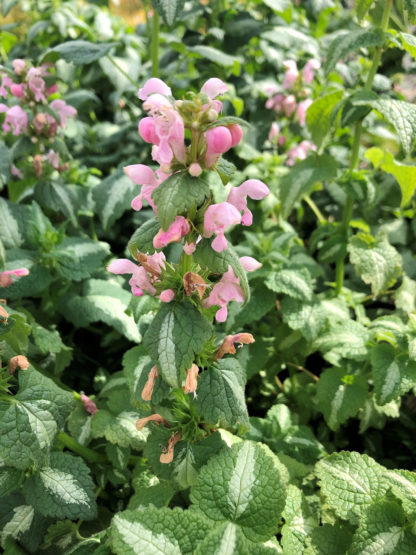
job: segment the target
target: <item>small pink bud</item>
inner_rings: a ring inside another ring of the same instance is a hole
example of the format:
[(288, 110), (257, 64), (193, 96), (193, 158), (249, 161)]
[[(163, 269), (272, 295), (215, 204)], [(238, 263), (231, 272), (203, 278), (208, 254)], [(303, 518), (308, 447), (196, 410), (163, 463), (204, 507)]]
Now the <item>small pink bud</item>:
[(188, 171), (191, 176), (196, 177), (200, 176), (202, 172), (202, 168), (201, 167), (198, 163), (194, 162), (189, 166)]
[(94, 401), (82, 392), (81, 393), (81, 401), (84, 406), (85, 410), (92, 415), (99, 411)]
[(205, 134), (207, 145), (207, 153), (210, 154), (214, 153), (217, 154), (221, 154), (227, 151), (231, 148), (232, 142), (232, 137), (231, 133), (227, 127), (223, 126), (219, 126), (207, 130)]
[(167, 289), (163, 291), (162, 291), (159, 298), (161, 302), (167, 303), (171, 302), (174, 298), (175, 297), (175, 293), (173, 289)]
[(24, 89), (23, 84), (17, 84), (13, 83), (10, 87), (10, 92), (11, 90), (12, 95), (18, 98), (23, 98), (24, 96)]

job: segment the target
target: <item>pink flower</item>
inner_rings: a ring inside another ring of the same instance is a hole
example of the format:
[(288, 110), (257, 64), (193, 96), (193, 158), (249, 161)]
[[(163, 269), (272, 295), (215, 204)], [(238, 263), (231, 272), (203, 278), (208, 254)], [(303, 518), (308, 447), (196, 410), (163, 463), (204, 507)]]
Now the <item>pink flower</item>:
[(216, 236), (211, 245), (216, 252), (221, 252), (227, 248), (227, 241), (224, 234), (225, 232), (230, 226), (241, 223), (241, 216), (239, 210), (232, 204), (228, 202), (222, 202), (222, 203), (210, 205), (207, 209), (204, 216), (204, 236), (208, 238), (212, 236), (215, 232)]
[(18, 268), (20, 269), (4, 271), (0, 273), (0, 287), (7, 287), (11, 285), (13, 280), (12, 281), (12, 277), (16, 277), (17, 278), (21, 277), (26, 276), (29, 274), (29, 270), (26, 268)]
[(160, 140), (155, 130), (155, 125), (152, 117), (146, 117), (139, 121), (139, 133), (142, 138), (148, 143), (159, 145)]
[(24, 96), (24, 84), (17, 84), (13, 83), (10, 87), (11, 94), (17, 98), (23, 98)]
[(217, 160), (221, 154), (227, 151), (231, 148), (232, 142), (232, 136), (230, 131), (227, 127), (223, 126), (218, 126), (208, 129), (205, 134), (205, 137), (207, 145), (206, 158), (206, 163), (208, 167), (211, 167)]
[(20, 59), (15, 59), (14, 61), (13, 59), (12, 65), (16, 74), (19, 75), (24, 71), (26, 67), (26, 63), (24, 60)]
[(22, 172), (13, 164), (11, 168), (11, 175), (18, 178), (19, 179), (23, 179), (24, 176)]
[(283, 94), (277, 94), (267, 100), (265, 106), (268, 109), (272, 109), (276, 111), (279, 111), (283, 109), (283, 102), (285, 98)]
[(49, 162), (55, 169), (58, 169), (59, 167), (59, 155), (52, 149), (50, 149), (48, 153), (45, 157), (45, 160)]
[(189, 166), (188, 171), (191, 176), (196, 177), (200, 176), (202, 172), (202, 168), (201, 167), (198, 163), (194, 162)]
[(169, 106), (160, 106), (153, 114), (154, 131), (155, 135), (154, 139), (158, 138), (158, 142), (155, 141), (156, 147), (153, 147), (152, 153), (153, 159), (163, 165), (169, 165), (174, 157), (179, 161), (184, 163), (186, 157), (184, 140), (185, 136), (184, 131), (184, 123), (182, 118), (178, 112), (169, 103)]
[(184, 247), (184, 252), (188, 255), (190, 255), (194, 253), (196, 249), (196, 243), (194, 242), (190, 242), (192, 243), (185, 242)]
[(180, 242), (183, 236), (190, 232), (190, 226), (187, 220), (182, 216), (177, 216), (175, 220), (171, 223), (167, 231), (160, 229), (156, 235), (153, 240), (153, 244), (155, 248), (159, 249), (163, 248), (170, 243), (175, 242)]
[(311, 99), (305, 99), (299, 103), (296, 111), (296, 115), (299, 120), (300, 123), (303, 127), (306, 123), (306, 113), (311, 104), (313, 103)]
[(143, 200), (147, 201), (156, 214), (156, 207), (151, 197), (153, 192), (164, 179), (158, 178), (150, 167), (140, 164), (135, 164), (123, 168), (128, 177), (136, 184), (142, 186), (140, 194), (133, 199), (131, 205), (134, 210), (138, 211), (142, 210)]
[(144, 267), (135, 264), (127, 259), (119, 259), (110, 263), (107, 269), (110, 272), (116, 274), (131, 274), (132, 276), (129, 282), (132, 292), (136, 296), (142, 296), (144, 291), (146, 291), (151, 295), (155, 295), (156, 291), (152, 284)]
[(283, 88), (288, 89), (292, 88), (299, 75), (296, 62), (293, 60), (287, 60), (283, 62), (283, 66), (285, 67), (286, 71), (283, 84), (282, 85)]
[(40, 68), (33, 67), (29, 69), (27, 76), (28, 80), (28, 85), (29, 89), (33, 92), (36, 102), (47, 101), (44, 94), (46, 85), (45, 86), (45, 81), (41, 78), (42, 73)]
[(22, 109), (18, 104), (9, 108), (5, 104), (0, 104), (0, 112), (6, 112), (6, 116), (5, 121), (3, 124), (3, 128), (6, 132), (10, 132), (12, 127), (14, 129), (13, 134), (17, 136), (23, 131), (27, 131), (28, 120), (28, 116)]
[(167, 303), (171, 302), (174, 298), (175, 297), (175, 293), (173, 289), (167, 289), (161, 292), (159, 297), (161, 302)]
[(60, 126), (63, 127), (67, 124), (67, 117), (72, 117), (77, 114), (77, 110), (73, 107), (69, 105), (64, 101), (59, 99), (57, 99), (51, 102), (50, 107), (58, 113), (61, 119)]
[(246, 256), (244, 256), (239, 259), (242, 266), (246, 272), (252, 272), (262, 267), (262, 264), (252, 257)]
[(273, 122), (270, 129), (268, 136), (268, 138), (270, 142), (274, 142), (274, 138), (275, 139), (279, 136), (280, 130), (280, 129), (279, 125), (275, 122)]
[(6, 88), (6, 87), (11, 88), (12, 84), (13, 86), (13, 82), (12, 80), (7, 74), (3, 74), (1, 83), (0, 88), (0, 97), (2, 97), (7, 98), (8, 94)]
[(321, 65), (319, 61), (315, 59), (310, 59), (306, 64), (303, 69), (302, 72), (303, 79), (306, 84), (310, 84), (313, 80), (315, 71), (320, 68), (320, 64)]
[(231, 147), (233, 147), (237, 145), (241, 140), (243, 136), (243, 131), (240, 125), (236, 124), (228, 125), (228, 129), (231, 134), (232, 141), (231, 143)]
[(205, 82), (200, 91), (201, 93), (205, 93), (210, 99), (213, 99), (220, 95), (221, 95), (228, 91), (228, 87), (224, 82), (219, 79), (214, 77)]
[(211, 292), (204, 302), (204, 307), (208, 308), (216, 305), (220, 307), (215, 316), (216, 320), (219, 322), (225, 322), (228, 315), (227, 304), (231, 301), (244, 302), (244, 293), (239, 283), (239, 279), (235, 276), (234, 272), (231, 266), (228, 266), (228, 270), (213, 287)]
[(139, 88), (138, 96), (140, 100), (147, 100), (150, 95), (156, 93), (167, 96), (172, 96), (171, 88), (161, 80), (157, 78), (150, 78), (140, 90)]
[(233, 187), (228, 195), (227, 202), (234, 206), (238, 211), (243, 212), (241, 221), (242, 225), (249, 226), (252, 224), (252, 213), (247, 207), (247, 195), (254, 200), (260, 200), (266, 197), (270, 192), (267, 186), (259, 180), (255, 179), (249, 179), (238, 187)]
[(295, 112), (296, 108), (296, 100), (295, 96), (291, 94), (291, 95), (288, 96), (283, 100), (282, 105), (286, 117), (289, 117)]
[(82, 392), (81, 395), (81, 401), (84, 406), (85, 410), (92, 415), (93, 415), (98, 412), (98, 409), (96, 405), (92, 399), (91, 399)]
[(46, 96), (49, 96), (53, 94), (58, 91), (58, 86), (56, 83), (52, 85), (51, 86), (46, 88), (45, 91)]
[(306, 159), (308, 151), (311, 150), (316, 151), (316, 146), (311, 141), (305, 140), (298, 145), (294, 147), (287, 152), (288, 157), (286, 161), (286, 165), (291, 166), (295, 164), (296, 160), (302, 160)]

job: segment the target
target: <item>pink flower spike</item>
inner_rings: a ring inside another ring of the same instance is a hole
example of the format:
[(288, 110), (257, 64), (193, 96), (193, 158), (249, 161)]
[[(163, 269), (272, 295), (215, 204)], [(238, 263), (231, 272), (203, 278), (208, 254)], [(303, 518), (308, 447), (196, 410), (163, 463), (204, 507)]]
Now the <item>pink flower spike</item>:
[(175, 297), (175, 293), (173, 289), (169, 289), (162, 291), (159, 297), (161, 302), (167, 303), (171, 302), (174, 298)]
[(280, 128), (277, 122), (273, 122), (270, 129), (268, 136), (268, 138), (270, 142), (274, 142), (277, 137), (278, 137), (280, 132)]
[(81, 395), (81, 401), (84, 406), (85, 410), (90, 414), (93, 415), (97, 413), (98, 409), (95, 403), (86, 395), (82, 392)]
[(291, 89), (297, 79), (299, 74), (297, 67), (296, 61), (292, 60), (287, 60), (282, 63), (286, 70), (284, 81), (282, 85), (283, 88), (287, 89)]
[(215, 317), (218, 322), (224, 322), (228, 316), (227, 305), (230, 301), (244, 302), (244, 294), (239, 282), (234, 273), (231, 266), (228, 266), (228, 271), (224, 273), (220, 281), (215, 284), (211, 291), (210, 295), (204, 300), (204, 306), (208, 308), (215, 305), (221, 307), (217, 312)]
[(219, 127), (209, 128), (205, 134), (207, 145), (207, 154), (221, 154), (227, 151), (231, 148), (232, 142), (232, 137), (231, 133), (227, 127), (223, 126), (217, 126)]
[(237, 208), (228, 202), (210, 205), (204, 214), (204, 236), (208, 238), (212, 236), (215, 232), (217, 236), (212, 243), (212, 248), (217, 252), (221, 252), (227, 248), (227, 241), (224, 235), (225, 232), (230, 226), (241, 223), (241, 216)]
[(294, 95), (289, 95), (283, 100), (282, 104), (283, 110), (287, 118), (288, 117), (289, 117), (295, 112), (296, 108), (296, 99)]
[(296, 111), (296, 115), (299, 120), (300, 123), (303, 127), (306, 123), (306, 114), (308, 109), (312, 103), (313, 103), (311, 99), (306, 99), (299, 103)]
[(182, 216), (178, 216), (170, 225), (167, 231), (160, 229), (156, 235), (153, 240), (153, 244), (155, 248), (159, 249), (163, 248), (170, 243), (175, 242), (180, 242), (183, 236), (190, 232), (190, 226), (187, 220)]
[(26, 67), (26, 63), (24, 60), (20, 59), (16, 59), (14, 60), (13, 60), (12, 64), (14, 71), (17, 75), (19, 75), (24, 71)]
[(239, 187), (233, 187), (228, 195), (227, 202), (233, 205), (238, 210), (243, 212), (241, 223), (246, 226), (252, 225), (252, 213), (247, 207), (247, 195), (254, 200), (260, 200), (266, 197), (270, 192), (267, 186), (262, 181), (255, 179), (249, 179), (241, 184)]
[(313, 80), (314, 76), (316, 70), (320, 68), (321, 65), (319, 61), (315, 59), (310, 59), (306, 64), (303, 69), (302, 71), (302, 75), (303, 79), (306, 84), (310, 84)]
[(77, 110), (73, 107), (69, 105), (64, 101), (59, 99), (57, 99), (51, 102), (50, 107), (58, 113), (61, 119), (60, 126), (63, 127), (67, 124), (67, 117), (72, 117), (77, 114)]
[(230, 131), (232, 140), (231, 144), (231, 148), (237, 145), (241, 140), (243, 136), (243, 131), (240, 125), (236, 124), (233, 124), (228, 126), (228, 130)]
[(150, 78), (143, 87), (139, 89), (138, 96), (140, 100), (147, 100), (148, 97), (153, 94), (156, 93), (167, 96), (172, 96), (172, 92), (169, 86), (161, 80), (157, 78)]
[(153, 118), (149, 117), (146, 117), (140, 120), (138, 129), (141, 137), (148, 143), (158, 145), (160, 144), (160, 140), (155, 130), (155, 124)]
[(262, 264), (252, 257), (246, 256), (244, 256), (239, 259), (241, 264), (245, 271), (250, 272), (252, 272), (262, 267)]
[(213, 99), (220, 95), (221, 95), (228, 91), (228, 87), (224, 82), (219, 79), (214, 77), (205, 82), (201, 89), (200, 93), (204, 93), (211, 99)]

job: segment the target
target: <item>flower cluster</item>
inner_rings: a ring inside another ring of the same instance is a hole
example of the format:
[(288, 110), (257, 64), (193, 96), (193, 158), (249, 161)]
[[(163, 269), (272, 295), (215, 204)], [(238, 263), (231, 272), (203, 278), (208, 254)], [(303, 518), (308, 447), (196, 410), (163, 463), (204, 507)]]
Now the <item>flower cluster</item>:
[[(273, 110), (279, 114), (284, 116), (290, 121), (297, 121), (302, 128), (306, 123), (306, 113), (313, 100), (309, 99), (310, 89), (308, 86), (313, 82), (316, 70), (320, 68), (320, 62), (314, 59), (310, 59), (300, 72), (294, 60), (287, 60), (282, 64), (286, 70), (281, 87), (277, 86), (268, 87), (267, 92), (270, 96), (266, 102), (266, 108)], [(306, 158), (309, 150), (316, 150), (316, 146), (310, 140), (304, 140), (288, 150), (286, 164), (290, 166), (295, 164), (296, 160), (302, 160)], [(273, 144), (282, 147), (286, 144), (287, 137), (281, 133), (281, 128), (277, 122), (273, 122), (270, 129), (268, 137), (269, 141)]]
[[(32, 142), (36, 147), (36, 152), (33, 158), (33, 169), (39, 178), (43, 172), (43, 166), (46, 162), (52, 168), (62, 172), (68, 166), (62, 163), (59, 154), (53, 149), (53, 143), (59, 129), (65, 127), (67, 123), (67, 119), (76, 115), (76, 109), (57, 97), (58, 87), (50, 70), (50, 66), (46, 64), (37, 67), (22, 59), (16, 59), (12, 62), (13, 70), (0, 65), (0, 97), (8, 100), (8, 105), (2, 102), (0, 104), (0, 114), (4, 114), (2, 127), (5, 132), (18, 136), (23, 134), (29, 136)], [(23, 179), (22, 170), (13, 165), (11, 174), (18, 179)]]

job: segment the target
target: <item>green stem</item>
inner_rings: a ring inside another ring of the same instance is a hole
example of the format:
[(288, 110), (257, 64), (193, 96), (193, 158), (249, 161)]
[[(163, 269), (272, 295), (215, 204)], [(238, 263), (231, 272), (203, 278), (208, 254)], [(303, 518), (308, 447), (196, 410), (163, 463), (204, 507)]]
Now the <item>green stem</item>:
[(92, 463), (98, 463), (107, 461), (107, 457), (104, 455), (95, 452), (95, 451), (84, 446), (79, 443), (73, 438), (66, 433), (60, 430), (57, 437), (60, 442), (66, 447), (72, 451), (82, 456), (87, 462)]
[(152, 77), (159, 77), (159, 14), (155, 8), (153, 12), (152, 31), (151, 53), (152, 67)]
[(315, 203), (310, 197), (311, 196), (307, 195), (304, 198), (305, 201), (309, 206), (316, 216), (319, 222), (319, 223), (323, 223), (326, 221), (323, 215)]
[(108, 55), (104, 56), (109, 60), (122, 75), (136, 88), (138, 87), (138, 83), (133, 79), (130, 76), (120, 65), (112, 56)]
[[(359, 151), (361, 142), (362, 124), (362, 120), (355, 125), (353, 144), (350, 165), (350, 170), (354, 170), (358, 168), (359, 162)], [(379, 46), (375, 51), (371, 67), (365, 83), (364, 90), (371, 91), (373, 81), (380, 63), (383, 46)], [(343, 230), (346, 236), (348, 230), (350, 221), (352, 216), (354, 199), (351, 195), (348, 195), (345, 204), (342, 222)], [(344, 280), (344, 266), (345, 260), (344, 256), (337, 261), (336, 268), (336, 274), (335, 291), (337, 295), (341, 292)], [(380, 26), (383, 33), (387, 31), (392, 4), (394, 0), (386, 0)]]

